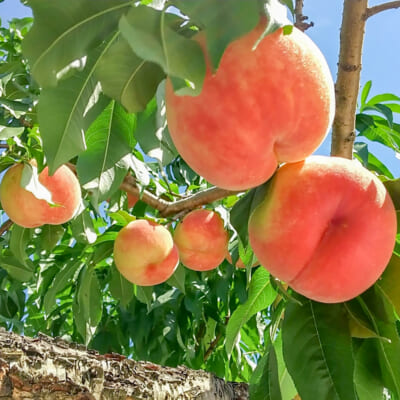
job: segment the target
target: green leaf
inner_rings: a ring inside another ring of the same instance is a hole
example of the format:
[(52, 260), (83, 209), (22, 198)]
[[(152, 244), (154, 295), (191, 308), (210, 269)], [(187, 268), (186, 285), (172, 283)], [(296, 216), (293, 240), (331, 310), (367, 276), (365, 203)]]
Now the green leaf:
[(10, 276), (15, 279), (22, 282), (28, 282), (32, 278), (34, 273), (34, 269), (33, 265), (26, 266), (25, 264), (20, 262), (16, 257), (12, 256), (4, 255), (0, 255), (0, 267), (7, 271)]
[(25, 128), (23, 127), (12, 127), (0, 126), (0, 140), (6, 140), (12, 137), (18, 136), (22, 134), (23, 133)]
[(138, 300), (143, 303), (147, 305), (147, 308), (148, 312), (150, 311), (152, 302), (153, 302), (153, 290), (154, 292), (153, 286), (141, 286), (135, 285), (135, 294)]
[(302, 307), (295, 303), (289, 303), (286, 309), (282, 328), (283, 352), (286, 365), (302, 400), (328, 399), (333, 400), (356, 400), (355, 390), (353, 380), (354, 363), (351, 337), (342, 304), (324, 304), (301, 298), (303, 302)]
[(361, 98), (361, 108), (360, 106), (361, 112), (363, 109), (364, 104), (365, 106), (366, 100), (370, 92), (371, 87), (372, 85), (372, 81), (370, 80), (371, 81), (367, 81), (362, 90), (360, 100)]
[(392, 304), (395, 309), (397, 314), (400, 315), (400, 292), (399, 288), (400, 276), (400, 257), (395, 254), (393, 254), (387, 266), (380, 279), (376, 283), (376, 284), (390, 303)]
[(249, 242), (248, 235), (248, 221), (253, 210), (260, 202), (264, 200), (270, 184), (271, 179), (264, 184), (256, 188), (252, 189), (244, 196), (239, 199), (235, 204), (230, 213), (230, 220), (232, 224), (239, 236), (244, 248), (246, 248)]
[(74, 262), (70, 261), (63, 265), (62, 267), (54, 277), (51, 287), (47, 290), (44, 296), (43, 303), (43, 309), (48, 316), (57, 306), (56, 299), (57, 294), (63, 291), (66, 287), (72, 283), (72, 281), (77, 274), (80, 269), (83, 265), (81, 262), (82, 261)]
[(186, 294), (185, 283), (186, 274), (186, 270), (183, 266), (182, 264), (179, 264), (174, 273), (167, 281), (167, 282), (170, 286), (175, 287), (180, 290), (183, 294)]
[(170, 28), (167, 19), (176, 17), (146, 6), (139, 6), (131, 10), (127, 15), (121, 17), (119, 27), (122, 34), (137, 55), (143, 59), (157, 64), (161, 66), (166, 74), (188, 83), (178, 90), (179, 94), (195, 95), (199, 94), (202, 88), (206, 68), (203, 54), (200, 45), (196, 42), (180, 35)]
[(289, 9), (292, 15), (296, 14), (295, 13), (294, 3), (293, 0), (280, 0), (281, 3), (286, 5)]
[(249, 394), (250, 400), (282, 400), (279, 382), (278, 365), (275, 350), (272, 344), (269, 344), (264, 355), (258, 362), (257, 366), (250, 379)]
[[(254, 29), (259, 21), (259, 7), (258, 0), (204, 0), (200, 1), (174, 0), (174, 5), (178, 8), (185, 14), (189, 16), (191, 20), (202, 28), (205, 31), (208, 54), (210, 58), (213, 69), (217, 69), (223, 54), (229, 43)], [(224, 23), (220, 23), (223, 19)]]
[(116, 299), (120, 301), (120, 302), (123, 307), (127, 307), (134, 295), (134, 288), (133, 284), (124, 278), (117, 269), (113, 263), (111, 270), (111, 279), (109, 284), (111, 293)]
[(376, 349), (373, 342), (365, 339), (361, 346), (358, 350), (355, 357), (355, 365), (354, 380), (359, 400), (383, 400), (384, 386), (379, 368), (371, 368), (371, 366), (375, 366), (379, 364), (379, 358), (378, 360)]
[(146, 186), (150, 184), (151, 178), (150, 173), (146, 163), (138, 159), (134, 154), (131, 154), (125, 158), (126, 161), (129, 166), (133, 171), (138, 182), (143, 185)]
[(78, 242), (86, 244), (92, 244), (96, 242), (97, 236), (93, 223), (93, 221), (89, 212), (89, 211), (85, 210), (76, 216), (72, 219), (70, 224), (73, 236)]
[(131, 113), (141, 111), (145, 109), (147, 104), (155, 94), (158, 85), (165, 76), (165, 74), (159, 66), (151, 62), (145, 61), (136, 55), (126, 40), (119, 36), (117, 41), (112, 44), (99, 62), (95, 74), (100, 81), (105, 94), (118, 101)]
[(90, 123), (98, 116), (88, 111), (98, 102), (101, 88), (94, 74), (97, 64), (115, 37), (115, 35), (109, 41), (88, 56), (86, 64), (83, 70), (75, 71), (72, 76), (64, 80), (56, 87), (43, 89), (40, 96), (38, 108), (38, 116), (44, 149), (49, 166), (50, 173), (54, 172), (59, 166), (84, 151), (86, 146), (83, 130), (84, 126)]
[(289, 373), (286, 366), (283, 355), (282, 340), (282, 332), (280, 331), (275, 340), (274, 346), (276, 353), (278, 365), (279, 375), (279, 382), (283, 400), (293, 400), (297, 393), (297, 390)]
[(135, 120), (133, 115), (129, 115), (118, 103), (112, 101), (89, 128), (86, 135), (87, 150), (79, 156), (77, 164), (77, 171), (80, 183), (91, 193), (92, 202), (97, 209), (99, 203), (111, 197), (112, 194), (118, 190), (127, 172), (128, 168), (127, 162), (124, 161), (124, 157), (128, 156), (131, 152), (131, 143)]
[(400, 179), (391, 179), (389, 180), (385, 180), (383, 183), (385, 186), (393, 202), (394, 206), (396, 210), (400, 210)]
[(137, 115), (137, 127), (135, 132), (135, 136), (142, 150), (151, 157), (157, 159), (162, 165), (166, 165), (172, 161), (178, 154), (170, 136), (166, 122), (164, 94), (165, 90), (165, 85), (161, 84), (157, 90), (156, 97), (150, 101), (145, 111)]
[(78, 331), (84, 339), (86, 345), (88, 345), (95, 333), (97, 327), (101, 320), (102, 312), (102, 295), (99, 283), (94, 268), (88, 266), (84, 266), (80, 276), (80, 278), (75, 296), (73, 306), (74, 320)]
[(280, 28), (291, 24), (287, 17), (287, 11), (286, 9), (279, 0), (267, 0), (264, 5), (265, 12), (268, 21), (267, 26), (260, 40), (267, 35), (272, 33)]
[(16, 224), (14, 224), (11, 231), (10, 244), (9, 242), (10, 249), (13, 254), (17, 259), (19, 261), (26, 266), (28, 257), (26, 251), (28, 244), (31, 238), (31, 230), (20, 226)]
[(276, 293), (270, 284), (269, 274), (262, 266), (255, 271), (253, 275), (250, 283), (248, 299), (244, 304), (239, 305), (230, 318), (226, 330), (226, 339), (225, 343), (226, 353), (230, 355), (237, 340), (241, 329), (249, 320), (252, 316), (266, 308), (275, 300), (277, 294)]
[(371, 105), (370, 106), (378, 104), (383, 102), (392, 101), (400, 101), (400, 97), (390, 93), (383, 93), (385, 94), (380, 94), (373, 97), (367, 102), (367, 105)]
[(86, 55), (89, 50), (94, 48), (102, 42), (109, 34), (117, 29), (120, 16), (133, 5), (129, 0), (94, 0), (54, 0), (50, 1), (38, 0), (30, 0), (29, 4), (33, 11), (34, 19), (33, 27), (23, 41), (23, 53), (28, 58), (32, 73), (42, 87), (56, 86), (57, 74), (70, 63)]
[(64, 234), (65, 230), (61, 225), (46, 225), (42, 226), (42, 232), (40, 236), (41, 242), (41, 247), (47, 251), (50, 252), (52, 251)]

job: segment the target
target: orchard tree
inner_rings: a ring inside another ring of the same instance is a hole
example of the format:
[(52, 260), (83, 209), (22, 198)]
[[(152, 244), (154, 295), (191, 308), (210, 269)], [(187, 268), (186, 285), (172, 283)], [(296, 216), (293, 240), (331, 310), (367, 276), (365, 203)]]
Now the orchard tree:
[[(400, 184), (385, 164), (369, 151), (375, 141), (400, 154), (400, 97), (391, 93), (370, 96), (371, 80), (359, 92), (363, 37), (368, 19), (381, 12), (398, 12), (399, 0), (369, 7), (368, 0), (344, 0), (337, 76), (335, 86), (324, 56), (304, 31), (311, 27), (303, 13), (303, 0), (251, 0), (27, 0), (34, 18), (13, 19), (0, 35), (0, 154), (2, 223), (0, 230), (0, 367), (0, 398), (97, 399), (150, 399), (357, 400), (400, 399), (400, 249), (397, 234), (396, 210), (400, 210)], [(331, 157), (312, 155), (332, 128)]]

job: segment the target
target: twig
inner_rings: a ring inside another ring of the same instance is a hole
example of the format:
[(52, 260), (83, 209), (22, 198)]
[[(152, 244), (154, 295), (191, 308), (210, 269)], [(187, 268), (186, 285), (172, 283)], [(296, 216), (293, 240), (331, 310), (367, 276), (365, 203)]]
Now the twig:
[(368, 0), (344, 0), (343, 16), (342, 21), (340, 37), (340, 49), (336, 87), (336, 111), (333, 126), (332, 136), (331, 155), (344, 157), (350, 159), (352, 158), (353, 146), (355, 138), (355, 119), (360, 80), (362, 51), (365, 27), (365, 15), (368, 4)]
[[(203, 358), (204, 362), (206, 362), (208, 358), (209, 358), (213, 351), (217, 346), (222, 336), (222, 334), (223, 333), (219, 332), (214, 339), (210, 344), (208, 348), (205, 353)], [(224, 326), (227, 326), (228, 323), (230, 318), (230, 315), (229, 315), (225, 317)]]
[(2, 224), (4, 225), (1, 225), (0, 230), (0, 236), (1, 236), (10, 229), (10, 228), (13, 224), (13, 221), (11, 220), (7, 220), (7, 221)]
[(364, 18), (365, 20), (374, 15), (386, 10), (400, 8), (400, 1), (393, 1), (381, 4), (371, 7), (367, 8), (366, 13), (365, 11)]
[(313, 24), (315, 23), (311, 22), (309, 23), (305, 22), (308, 18), (309, 17), (303, 15), (304, 0), (296, 0), (295, 9), (295, 21), (294, 25), (299, 29), (304, 32), (305, 31), (309, 28), (315, 25)]
[(9, 145), (4, 143), (0, 143), (0, 148), (3, 149), (9, 149)]

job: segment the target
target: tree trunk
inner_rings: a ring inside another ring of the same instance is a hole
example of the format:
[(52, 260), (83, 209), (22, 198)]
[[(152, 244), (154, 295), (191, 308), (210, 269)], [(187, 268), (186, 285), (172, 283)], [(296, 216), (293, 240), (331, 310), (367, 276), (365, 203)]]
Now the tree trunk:
[(228, 383), (207, 372), (191, 370), (182, 366), (176, 368), (164, 367), (152, 363), (132, 360), (117, 354), (101, 355), (95, 351), (88, 350), (82, 345), (72, 344), (40, 334), (38, 338), (21, 337), (0, 327), (0, 399), (41, 399), (50, 400), (57, 399), (90, 400), (94, 399), (165, 400), (178, 400), (182, 399), (211, 400), (217, 399), (230, 400), (248, 400), (248, 386), (242, 383)]

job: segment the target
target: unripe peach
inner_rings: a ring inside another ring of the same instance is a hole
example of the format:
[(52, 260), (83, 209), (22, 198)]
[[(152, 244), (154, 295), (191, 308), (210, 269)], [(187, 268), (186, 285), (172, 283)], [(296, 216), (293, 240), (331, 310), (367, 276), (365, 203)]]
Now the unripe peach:
[(172, 236), (166, 228), (154, 222), (142, 219), (133, 221), (120, 230), (114, 243), (114, 259), (116, 267), (126, 279), (135, 284), (142, 286), (149, 286), (159, 284), (165, 282), (173, 273), (179, 262), (178, 250), (173, 242)]
[(187, 214), (177, 226), (174, 233), (174, 240), (178, 248), (181, 262), (188, 268), (199, 271), (205, 271), (213, 269), (220, 265), (227, 253), (228, 238), (228, 234), (224, 227), (224, 223), (221, 217), (216, 212), (204, 209), (197, 209)]
[(31, 228), (40, 226), (44, 224), (51, 224), (56, 225), (64, 223), (73, 218), (79, 207), (81, 200), (81, 191), (78, 179), (70, 169), (66, 166), (59, 167), (53, 175), (49, 177), (47, 166), (39, 175), (39, 182), (48, 189), (52, 196), (52, 200), (57, 206), (51, 205), (44, 200), (38, 199), (30, 192), (20, 186), (24, 164), (16, 164), (9, 169), (5, 174), (0, 185), (0, 196), (2, 207), (11, 220), (22, 227)]
[(333, 118), (335, 97), (332, 77), (324, 57), (310, 38), (296, 28), (288, 36), (280, 29), (262, 39), (256, 49), (251, 50), (265, 29), (264, 19), (252, 32), (230, 43), (222, 57), (218, 70), (213, 75), (209, 61), (202, 91), (198, 96), (179, 96), (174, 94), (171, 82), (167, 80), (166, 93), (167, 119), (170, 133), (176, 147), (190, 167), (213, 184), (226, 189), (239, 190), (257, 186), (269, 179), (277, 168), (278, 162), (294, 162), (302, 160), (314, 152), (326, 136)]
[(357, 162), (337, 157), (312, 156), (301, 162), (283, 165), (273, 178), (264, 200), (255, 208), (249, 220), (249, 239), (255, 254), (262, 265), (276, 277), (286, 282), (296, 291), (314, 300), (329, 303), (346, 301), (360, 294), (372, 285), (379, 277), (385, 268), (390, 258), (394, 247), (397, 228), (395, 210), (391, 199), (380, 180)]

